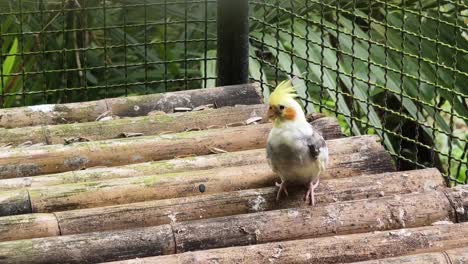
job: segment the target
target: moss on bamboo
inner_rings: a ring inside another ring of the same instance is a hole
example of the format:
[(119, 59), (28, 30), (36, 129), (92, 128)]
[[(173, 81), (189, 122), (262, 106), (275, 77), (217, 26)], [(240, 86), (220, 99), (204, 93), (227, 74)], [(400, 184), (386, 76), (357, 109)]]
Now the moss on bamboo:
[(21, 144), (26, 141), (37, 143), (62, 144), (66, 139), (83, 137), (88, 140), (98, 140), (116, 138), (124, 132), (141, 133), (145, 135), (154, 135), (168, 131), (179, 132), (192, 128), (201, 129), (205, 129), (211, 126), (223, 126), (233, 122), (242, 122), (249, 118), (251, 115), (264, 116), (266, 110), (264, 105), (250, 105), (252, 106), (232, 107), (227, 107), (219, 109), (208, 109), (201, 111), (167, 114), (162, 114), (147, 116), (119, 119), (102, 122), (93, 122), (30, 127), (26, 129), (19, 128), (15, 129), (0, 129), (0, 143), (11, 143), (15, 145)]
[[(118, 178), (133, 177), (157, 174), (210, 169), (218, 167), (229, 167), (258, 164), (262, 164), (266, 163), (265, 151), (262, 149), (255, 149), (217, 154), (188, 157), (119, 166), (120, 167), (99, 167), (89, 168), (85, 170), (71, 171), (41, 176), (6, 179), (0, 180), (0, 190), (6, 190), (24, 187), (41, 187), (64, 184), (100, 180), (106, 180)], [(334, 150), (331, 155), (330, 164), (339, 164), (335, 169), (334, 166), (329, 167), (328, 171), (338, 177), (347, 177), (362, 173), (377, 173), (394, 170), (391, 161), (391, 157), (386, 153), (381, 145), (375, 142), (375, 137), (369, 136), (357, 137), (339, 139), (329, 141), (330, 148)]]
[(242, 104), (259, 104), (263, 103), (258, 86), (250, 84), (234, 86), (195, 90), (182, 91), (163, 94), (154, 94), (150, 95), (121, 98), (113, 98), (86, 102), (55, 105), (43, 105), (28, 107), (20, 107), (0, 110), (0, 127), (8, 128), (40, 125), (63, 124), (78, 122), (86, 122), (93, 121), (104, 113), (122, 117), (132, 117), (145, 115), (152, 111), (162, 111), (170, 113), (174, 111), (174, 107), (195, 107), (203, 105), (216, 103), (218, 107), (231, 106)]
[(142, 180), (136, 181), (135, 180), (134, 184), (140, 184), (141, 182), (147, 187), (153, 187), (162, 181), (166, 181), (171, 179), (176, 178), (181, 176), (180, 173), (168, 173), (170, 174), (153, 175), (144, 177)]

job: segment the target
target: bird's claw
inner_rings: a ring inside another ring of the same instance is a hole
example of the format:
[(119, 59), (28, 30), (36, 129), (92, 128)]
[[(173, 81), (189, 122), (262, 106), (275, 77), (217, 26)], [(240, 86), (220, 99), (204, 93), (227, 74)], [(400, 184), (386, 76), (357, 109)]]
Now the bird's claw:
[(314, 206), (315, 204), (315, 189), (318, 187), (319, 183), (319, 179), (317, 179), (317, 181), (315, 184), (311, 181), (309, 184), (309, 188), (307, 192), (304, 197), (304, 200), (309, 202), (309, 206), (310, 205)]
[(288, 192), (286, 188), (286, 184), (284, 181), (280, 183), (276, 182), (275, 181), (275, 186), (278, 187), (279, 187), (276, 198), (277, 201), (279, 201), (280, 196), (281, 192), (284, 192), (286, 196), (288, 196)]

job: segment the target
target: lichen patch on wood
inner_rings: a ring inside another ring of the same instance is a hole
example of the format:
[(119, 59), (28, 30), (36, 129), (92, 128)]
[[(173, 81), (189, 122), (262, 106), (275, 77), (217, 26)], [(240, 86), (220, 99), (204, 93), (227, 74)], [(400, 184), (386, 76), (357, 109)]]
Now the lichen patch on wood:
[(29, 108), (32, 112), (36, 112), (49, 113), (53, 111), (54, 111), (55, 105), (51, 104), (46, 104), (42, 105), (28, 106), (28, 110)]
[(15, 177), (24, 177), (28, 176), (37, 175), (41, 173), (41, 170), (39, 165), (34, 163), (20, 163), (22, 164), (12, 165), (14, 164), (8, 165), (0, 165), (0, 178), (8, 178), (12, 176), (10, 175), (15, 175)]
[(87, 157), (81, 156), (74, 156), (64, 160), (64, 165), (70, 169), (73, 170), (77, 170), (83, 168), (85, 168), (87, 163), (89, 163), (89, 159)]

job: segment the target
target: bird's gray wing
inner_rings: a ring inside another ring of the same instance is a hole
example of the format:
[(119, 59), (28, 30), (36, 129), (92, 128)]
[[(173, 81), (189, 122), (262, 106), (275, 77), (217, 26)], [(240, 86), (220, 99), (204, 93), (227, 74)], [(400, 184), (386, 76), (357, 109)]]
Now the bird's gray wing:
[(272, 161), (272, 158), (273, 150), (270, 143), (268, 142), (266, 147), (267, 159), (269, 165), (272, 170), (276, 172), (277, 170)]
[(314, 130), (313, 131), (312, 135), (308, 136), (306, 141), (308, 146), (309, 152), (309, 154), (312, 160), (316, 160), (324, 149), (326, 148), (326, 143), (320, 133)]

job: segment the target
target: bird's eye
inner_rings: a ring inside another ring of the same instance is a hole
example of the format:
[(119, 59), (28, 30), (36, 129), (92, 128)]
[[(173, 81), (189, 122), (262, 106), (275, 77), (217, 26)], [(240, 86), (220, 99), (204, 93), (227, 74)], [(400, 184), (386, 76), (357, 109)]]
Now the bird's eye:
[(269, 106), (270, 111), (272, 108), (272, 106)]
[(279, 105), (279, 108), (280, 110), (284, 110), (285, 106), (281, 105)]

